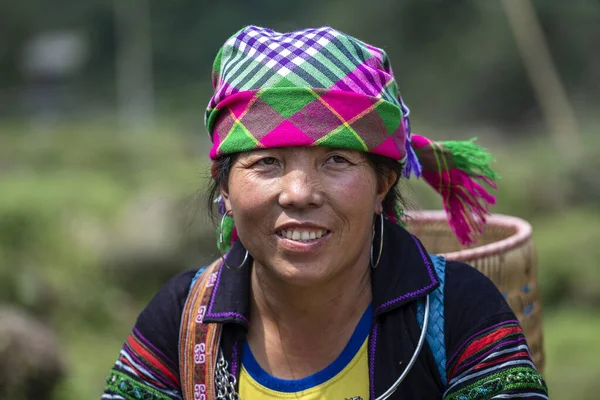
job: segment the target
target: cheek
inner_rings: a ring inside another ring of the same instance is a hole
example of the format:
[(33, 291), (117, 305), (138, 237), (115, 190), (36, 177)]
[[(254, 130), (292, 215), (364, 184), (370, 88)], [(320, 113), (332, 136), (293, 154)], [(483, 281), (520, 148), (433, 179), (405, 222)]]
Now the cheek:
[[(348, 174), (343, 174), (325, 183), (329, 188), (329, 200), (332, 212), (336, 214), (341, 224), (338, 231), (340, 234), (335, 236), (337, 245), (361, 251), (363, 243), (370, 242), (373, 217), (376, 206), (376, 186), (374, 174), (368, 170), (364, 171), (358, 170)], [(352, 251), (348, 251), (347, 257), (354, 257), (357, 255)]]
[(350, 173), (341, 175), (329, 180), (326, 184), (330, 189), (328, 190), (332, 198), (333, 203), (348, 210), (352, 214), (359, 214), (365, 216), (370, 219), (375, 210), (376, 192), (376, 181), (373, 173), (367, 170), (360, 170)]
[(229, 187), (229, 197), (232, 209), (234, 214), (234, 218), (238, 232), (243, 240), (246, 228), (259, 229), (266, 229), (266, 223), (270, 221), (268, 214), (272, 204), (273, 194), (273, 186), (263, 180), (253, 178), (251, 174), (246, 174), (240, 173), (236, 174), (232, 174)]

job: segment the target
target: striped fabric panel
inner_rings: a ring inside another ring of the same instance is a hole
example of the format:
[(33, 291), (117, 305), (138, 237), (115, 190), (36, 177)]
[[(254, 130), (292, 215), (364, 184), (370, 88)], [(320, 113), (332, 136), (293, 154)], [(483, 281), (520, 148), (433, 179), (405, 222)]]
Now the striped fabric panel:
[(138, 400), (142, 399), (147, 400), (184, 400), (179, 391), (162, 389), (131, 375), (115, 366), (108, 377), (104, 393), (101, 397), (101, 400)]
[(107, 384), (102, 400), (129, 400), (146, 399), (165, 400), (182, 399), (178, 374), (176, 367), (169, 361), (143, 337), (140, 332), (134, 329), (123, 346), (119, 358), (115, 363), (107, 380)]
[(531, 359), (529, 349), (522, 331), (517, 321), (507, 321), (485, 329), (470, 337), (450, 359), (448, 363), (448, 388), (444, 396), (444, 400), (507, 399), (547, 399), (547, 385), (541, 376), (537, 372)]
[(221, 106), (224, 113), (215, 126), (213, 139), (217, 146), (214, 150), (213, 158), (219, 155), (253, 150), (260, 148), (269, 148), (285, 146), (324, 146), (346, 148), (362, 151), (368, 151), (396, 158), (401, 157), (398, 148), (402, 146), (402, 136), (397, 131), (401, 117), (400, 111), (389, 103), (375, 97), (353, 95), (340, 92), (329, 92), (317, 89), (291, 88), (285, 91), (273, 89), (242, 93), (230, 96)]

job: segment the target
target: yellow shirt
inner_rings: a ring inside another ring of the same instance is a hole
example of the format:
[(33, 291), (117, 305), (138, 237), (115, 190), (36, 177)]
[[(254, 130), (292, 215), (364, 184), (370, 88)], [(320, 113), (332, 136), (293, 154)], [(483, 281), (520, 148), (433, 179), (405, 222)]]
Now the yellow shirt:
[(348, 343), (338, 358), (324, 369), (308, 377), (296, 380), (286, 380), (273, 377), (264, 371), (256, 361), (248, 345), (245, 343), (242, 358), (242, 366), (239, 379), (239, 393), (241, 400), (265, 399), (290, 400), (313, 400), (322, 399), (345, 400), (369, 400), (368, 337), (371, 325), (372, 313), (370, 305), (361, 319)]

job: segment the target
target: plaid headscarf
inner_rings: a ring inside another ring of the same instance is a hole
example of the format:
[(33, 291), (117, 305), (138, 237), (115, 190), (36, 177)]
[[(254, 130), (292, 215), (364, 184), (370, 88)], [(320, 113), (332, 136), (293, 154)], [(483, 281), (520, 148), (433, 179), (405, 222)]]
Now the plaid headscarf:
[[(495, 174), (488, 165), (492, 157), (471, 141), (438, 143), (411, 133), (408, 109), (401, 98), (388, 57), (384, 51), (329, 27), (309, 29), (288, 33), (281, 33), (261, 27), (249, 26), (234, 34), (220, 50), (214, 62), (212, 80), (215, 91), (206, 110), (205, 122), (213, 144), (209, 155), (213, 161), (222, 155), (264, 148), (299, 146), (327, 146), (376, 153), (402, 162), (405, 176), (422, 176), (442, 195), (452, 228), (463, 244), (470, 244), (482, 229), (489, 204), (495, 201), (476, 180), (494, 187)], [(394, 221), (400, 216), (392, 210), (385, 210)]]

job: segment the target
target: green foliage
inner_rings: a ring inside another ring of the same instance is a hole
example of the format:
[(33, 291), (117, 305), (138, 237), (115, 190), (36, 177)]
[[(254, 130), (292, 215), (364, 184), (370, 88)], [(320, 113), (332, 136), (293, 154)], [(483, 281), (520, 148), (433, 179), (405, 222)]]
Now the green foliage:
[[(375, 7), (365, 7), (363, 0), (284, 2), (270, 0), (214, 2), (207, 11), (206, 3), (190, 0), (175, 0), (170, 2), (149, 1), (152, 57), (155, 83), (161, 108), (173, 113), (198, 114), (198, 99), (206, 99), (210, 92), (210, 69), (218, 49), (227, 38), (242, 27), (251, 24), (264, 25), (280, 31), (323, 25), (330, 25), (385, 49), (390, 56), (405, 100), (414, 111), (414, 127), (432, 120), (438, 124), (455, 124), (465, 121), (515, 128), (540, 116), (535, 99), (500, 2), (416, 0), (378, 2)], [(0, 50), (0, 83), (3, 87), (20, 88), (30, 83), (20, 69), (23, 46), (38, 33), (65, 29), (81, 32), (89, 43), (89, 59), (82, 73), (73, 79), (86, 91), (81, 96), (89, 103), (114, 103), (114, 68), (120, 39), (113, 2), (98, 0), (74, 3), (63, 0), (50, 3), (39, 0), (29, 0), (15, 4), (7, 2), (0, 5)], [(567, 5), (561, 0), (534, 1), (554, 60), (570, 95), (582, 105), (593, 109), (597, 104), (600, 53), (596, 51), (600, 8), (597, 2), (585, 1)], [(4, 103), (14, 109), (19, 106), (7, 98)], [(511, 129), (506, 134), (519, 136), (518, 130)]]
[(597, 311), (582, 310), (571, 307), (563, 307), (544, 313), (544, 335), (546, 354), (546, 365), (544, 376), (549, 386), (550, 399), (567, 400), (573, 399), (584, 400), (597, 399), (600, 388), (600, 382), (598, 378), (600, 374), (600, 363), (597, 358), (600, 353), (600, 342), (597, 337), (600, 330), (600, 317)]
[(542, 288), (544, 306), (550, 308), (560, 305), (568, 304), (579, 307), (596, 308), (600, 307), (600, 270), (596, 262), (600, 259), (600, 228), (600, 211), (582, 208), (558, 213), (538, 220), (534, 225), (534, 239), (538, 250), (540, 287)]
[[(0, 175), (0, 292), (0, 300), (18, 303), (46, 316), (61, 315), (64, 311), (104, 322), (102, 315), (108, 315), (113, 304), (106, 304), (107, 297), (97, 290), (97, 284), (106, 280), (113, 271), (107, 269), (105, 247), (111, 247), (111, 231), (117, 228), (125, 206), (136, 198), (143, 188), (152, 188), (160, 196), (178, 201), (201, 186), (203, 179), (195, 173), (198, 169), (194, 161), (195, 152), (188, 151), (191, 146), (185, 136), (164, 134), (126, 135), (117, 132), (71, 126), (41, 135), (17, 131), (1, 136), (0, 155), (5, 168)], [(56, 309), (46, 309), (49, 301), (58, 305)], [(100, 262), (105, 264), (104, 270), (98, 268)]]
[(195, 198), (190, 196), (203, 186), (206, 164), (197, 162), (201, 141), (195, 136), (187, 136), (174, 127), (163, 127), (151, 132), (124, 134), (114, 127), (106, 126), (69, 124), (41, 133), (29, 132), (25, 126), (13, 125), (0, 128), (0, 267), (0, 302), (18, 305), (53, 325), (60, 333), (72, 366), (70, 378), (63, 385), (57, 398), (94, 398), (101, 391), (103, 378), (117, 354), (121, 343), (144, 303), (171, 276), (212, 256), (215, 241), (209, 224), (195, 224)]
[[(56, 399), (95, 398), (102, 391), (104, 379), (138, 313), (160, 286), (170, 277), (188, 268), (201, 265), (216, 257), (214, 226), (205, 218), (198, 218), (202, 204), (191, 194), (203, 189), (206, 175), (206, 142), (171, 126), (163, 126), (147, 132), (125, 133), (114, 127), (72, 124), (59, 127), (42, 134), (30, 132), (20, 125), (0, 127), (0, 274), (0, 301), (19, 305), (48, 321), (59, 333), (71, 368), (69, 378), (60, 386)], [(539, 278), (546, 314), (547, 378), (555, 399), (574, 398), (563, 387), (576, 388), (568, 382), (577, 382), (581, 400), (597, 385), (594, 379), (600, 366), (584, 349), (592, 343), (599, 322), (581, 312), (571, 313), (577, 308), (595, 309), (600, 305), (600, 274), (597, 267), (600, 218), (593, 177), (586, 168), (577, 165), (570, 167), (556, 162), (556, 153), (544, 140), (515, 143), (510, 148), (482, 142), (498, 159), (496, 166), (500, 175), (499, 206), (494, 211), (523, 217), (532, 223), (539, 256)], [(440, 199), (423, 185), (414, 185), (419, 207), (440, 208)], [(591, 135), (585, 138), (585, 157), (593, 165), (598, 141)], [(572, 355), (566, 351), (574, 341), (567, 341), (568, 335), (576, 335), (577, 345)], [(579, 361), (585, 365), (584, 373), (574, 376), (568, 368), (577, 368)], [(574, 332), (562, 325), (579, 327)], [(578, 183), (589, 182), (583, 191)], [(579, 180), (564, 180), (565, 175)]]

